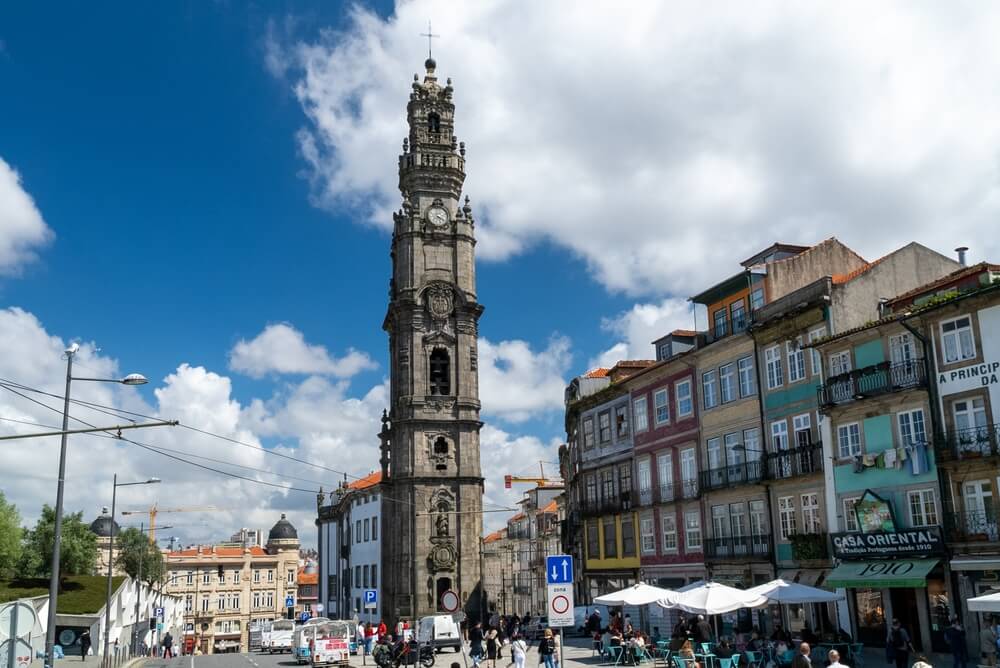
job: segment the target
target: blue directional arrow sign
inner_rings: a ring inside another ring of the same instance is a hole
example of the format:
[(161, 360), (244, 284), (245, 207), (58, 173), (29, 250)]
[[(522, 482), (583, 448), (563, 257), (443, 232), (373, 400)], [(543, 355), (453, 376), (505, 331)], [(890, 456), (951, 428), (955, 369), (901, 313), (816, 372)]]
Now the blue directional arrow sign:
[(285, 606), (288, 607), (294, 607), (295, 604), (293, 596), (287, 596), (285, 600)]
[(561, 584), (572, 583), (574, 570), (573, 567), (573, 557), (570, 555), (552, 555), (546, 557), (546, 578), (547, 584)]

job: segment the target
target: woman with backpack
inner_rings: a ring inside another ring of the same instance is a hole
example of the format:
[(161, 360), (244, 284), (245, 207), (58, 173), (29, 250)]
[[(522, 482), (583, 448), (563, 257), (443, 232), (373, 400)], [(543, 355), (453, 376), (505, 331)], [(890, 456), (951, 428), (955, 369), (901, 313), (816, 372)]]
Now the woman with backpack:
[(909, 664), (909, 653), (914, 651), (911, 642), (910, 637), (907, 632), (901, 625), (898, 618), (893, 618), (891, 628), (887, 640), (887, 654), (891, 654), (897, 668), (908, 668)]
[(538, 649), (540, 657), (546, 668), (556, 668), (556, 663), (557, 659), (556, 652), (556, 644), (551, 629), (546, 628), (542, 639), (540, 640)]

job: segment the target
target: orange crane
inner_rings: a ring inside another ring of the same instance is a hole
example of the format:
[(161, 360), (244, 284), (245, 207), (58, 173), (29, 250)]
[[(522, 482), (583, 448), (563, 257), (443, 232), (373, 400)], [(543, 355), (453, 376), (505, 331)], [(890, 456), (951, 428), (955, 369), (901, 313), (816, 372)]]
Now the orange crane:
[(200, 512), (216, 512), (229, 510), (224, 508), (219, 508), (212, 506), (201, 506), (178, 508), (169, 508), (165, 509), (159, 508), (155, 502), (151, 508), (139, 510), (128, 510), (120, 512), (123, 515), (148, 514), (149, 520), (149, 536), (150, 542), (155, 543), (156, 519), (157, 515), (161, 513)]
[(508, 474), (504, 476), (504, 483), (505, 489), (512, 489), (512, 483), (533, 483), (540, 487), (563, 485), (563, 480), (556, 478), (557, 479), (547, 478), (545, 475), (543, 462), (539, 462), (540, 472), (540, 477), (524, 477)]

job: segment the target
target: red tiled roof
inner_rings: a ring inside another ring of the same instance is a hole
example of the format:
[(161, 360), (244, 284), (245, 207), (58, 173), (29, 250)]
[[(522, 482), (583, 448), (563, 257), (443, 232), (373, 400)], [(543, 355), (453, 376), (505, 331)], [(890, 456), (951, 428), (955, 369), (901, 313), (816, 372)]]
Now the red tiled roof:
[(677, 329), (670, 332), (670, 335), (676, 336), (680, 336), (691, 337), (696, 336), (697, 332), (693, 330)]
[(891, 299), (890, 303), (898, 302), (930, 292), (948, 284), (976, 274), (987, 271), (995, 272), (1000, 270), (1000, 265), (984, 262), (979, 263), (968, 267), (964, 267), (933, 281), (897, 296)]
[(369, 475), (354, 481), (347, 485), (348, 488), (354, 490), (363, 490), (374, 486), (380, 483), (382, 478), (382, 474), (381, 471), (377, 471), (369, 474)]
[(584, 377), (589, 378), (600, 378), (607, 377), (610, 370), (607, 368), (599, 367), (584, 374)]
[(508, 522), (509, 521), (517, 521), (525, 518), (525, 514), (522, 512), (520, 512), (509, 518)]
[(493, 532), (484, 538), (484, 543), (487, 544), (503, 539), (503, 530), (498, 530)]
[(657, 362), (654, 360), (621, 360), (616, 363), (612, 369), (617, 368), (644, 368)]
[(555, 500), (551, 500), (540, 512), (545, 513), (557, 513), (557, 503)]
[[(214, 555), (220, 557), (239, 557), (244, 555), (244, 548), (240, 547), (232, 547), (198, 546), (200, 547), (168, 552), (166, 556), (170, 558), (205, 557), (210, 557)], [(252, 556), (264, 556), (268, 554), (264, 549), (258, 546), (253, 546), (247, 549)]]
[(304, 569), (300, 569), (297, 576), (297, 585), (303, 585), (318, 584), (318, 573), (306, 573)]

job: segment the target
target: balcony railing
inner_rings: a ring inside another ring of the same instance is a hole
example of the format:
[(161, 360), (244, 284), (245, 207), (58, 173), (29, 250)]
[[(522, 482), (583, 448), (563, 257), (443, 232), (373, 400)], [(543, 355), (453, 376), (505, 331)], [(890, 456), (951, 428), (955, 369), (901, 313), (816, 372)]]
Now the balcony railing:
[(648, 506), (652, 504), (654, 499), (654, 494), (653, 490), (650, 486), (649, 488), (636, 488), (633, 493), (633, 498), (637, 499), (637, 505), (642, 506)]
[(783, 479), (806, 475), (822, 471), (822, 443), (810, 443), (785, 451), (771, 452), (767, 454), (767, 477), (771, 479)]
[(910, 361), (894, 364), (885, 362), (855, 370), (829, 378), (817, 391), (820, 405), (828, 407), (834, 405), (916, 387), (926, 387), (927, 381), (925, 359), (915, 359)]
[(728, 560), (741, 561), (757, 559), (769, 559), (772, 552), (772, 543), (770, 535), (751, 535), (747, 536), (733, 536), (708, 538), (704, 542), (705, 553), (707, 558), (713, 560)]
[(735, 484), (757, 483), (764, 478), (764, 464), (760, 461), (748, 461), (742, 463), (729, 465), (700, 472), (701, 488), (708, 490), (727, 488)]
[(1000, 542), (1000, 510), (996, 509), (989, 510), (963, 511), (944, 513), (945, 541), (952, 543), (995, 543)]
[(678, 496), (679, 487), (672, 484), (667, 484), (665, 485), (661, 485), (655, 488), (656, 494), (656, 503), (668, 503), (677, 500)]
[(954, 430), (938, 436), (935, 442), (938, 452), (943, 455), (943, 459), (969, 459), (1000, 455), (1000, 424), (990, 424), (976, 427)]
[(693, 480), (682, 480), (680, 487), (680, 496), (684, 499), (693, 499), (698, 497), (701, 491), (700, 487), (697, 480), (691, 479)]
[[(623, 498), (604, 498), (602, 499), (585, 499), (582, 504), (582, 515), (589, 517), (617, 513), (631, 506), (624, 503)], [(622, 495), (626, 497), (629, 495)]]

